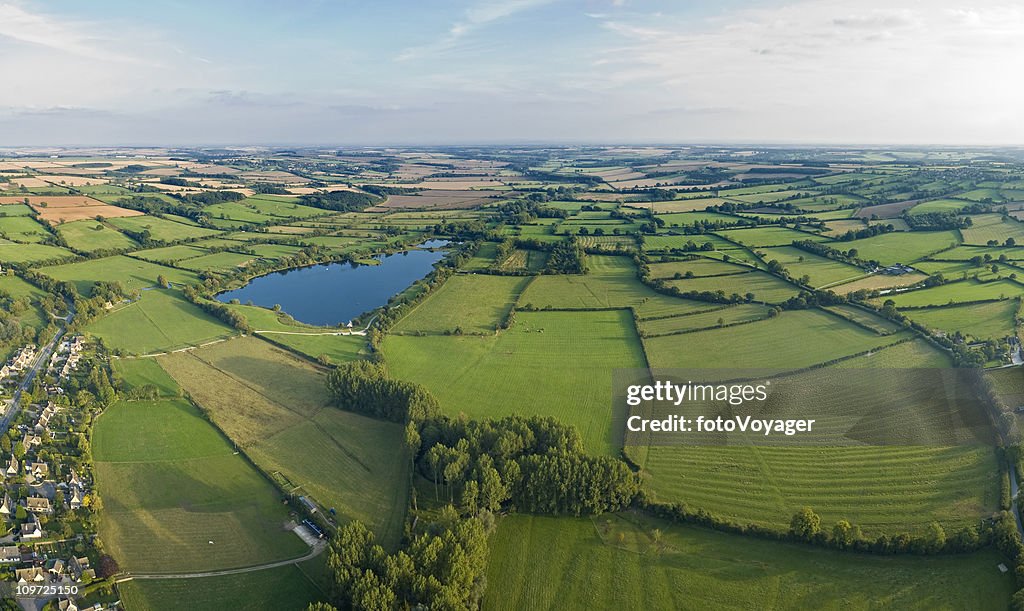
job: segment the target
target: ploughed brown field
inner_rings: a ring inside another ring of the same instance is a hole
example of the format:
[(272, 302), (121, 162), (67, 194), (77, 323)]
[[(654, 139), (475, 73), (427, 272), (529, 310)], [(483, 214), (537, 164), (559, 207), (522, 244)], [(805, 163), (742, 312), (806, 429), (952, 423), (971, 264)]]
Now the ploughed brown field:
[(88, 197), (80, 196), (4, 196), (0, 197), (0, 204), (11, 204), (28, 203), (38, 214), (39, 218), (48, 222), (53, 225), (100, 216), (111, 218), (143, 215), (142, 212), (114, 206)]

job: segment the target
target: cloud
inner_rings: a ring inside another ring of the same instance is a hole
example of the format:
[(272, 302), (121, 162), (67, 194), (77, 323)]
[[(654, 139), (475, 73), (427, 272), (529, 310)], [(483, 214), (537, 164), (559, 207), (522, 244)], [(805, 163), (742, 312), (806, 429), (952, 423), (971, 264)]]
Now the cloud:
[(402, 50), (396, 58), (397, 62), (418, 59), (452, 49), (463, 38), (481, 28), (519, 13), (552, 3), (557, 0), (487, 0), (471, 6), (465, 10), (462, 19), (452, 24), (446, 34), (437, 40), (428, 44), (411, 47)]
[(96, 30), (87, 24), (72, 22), (38, 12), (31, 12), (18, 5), (9, 3), (0, 3), (0, 37), (19, 43), (33, 45), (88, 59), (129, 63), (139, 63), (137, 58), (123, 53), (117, 53), (105, 48), (103, 41), (89, 34), (90, 30)]

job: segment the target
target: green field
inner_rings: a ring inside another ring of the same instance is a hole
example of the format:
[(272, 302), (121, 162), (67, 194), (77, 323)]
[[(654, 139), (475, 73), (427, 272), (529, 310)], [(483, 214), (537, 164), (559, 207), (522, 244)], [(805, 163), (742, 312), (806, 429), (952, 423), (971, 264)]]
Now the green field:
[(202, 344), (235, 335), (234, 330), (186, 300), (174, 289), (151, 289), (142, 292), (141, 298), (129, 304), (118, 305), (111, 313), (88, 325), (84, 330), (89, 334), (103, 339), (107, 347), (133, 354), (146, 354), (173, 350)]
[(57, 228), (57, 232), (72, 249), (85, 252), (110, 249), (127, 249), (137, 247), (136, 242), (104, 223), (93, 220), (80, 220), (60, 224)]
[(797, 278), (807, 275), (810, 279), (810, 285), (816, 288), (848, 281), (864, 276), (866, 272), (858, 267), (823, 257), (789, 246), (783, 246), (764, 249), (764, 257), (765, 261), (776, 260), (783, 265), (792, 277)]
[(178, 396), (180, 388), (174, 380), (162, 368), (155, 358), (119, 358), (111, 361), (112, 370), (123, 382), (127, 389), (136, 389), (148, 385), (156, 387), (161, 396)]
[[(514, 516), (502, 518), (491, 541), (492, 551), (487, 575), (488, 586), (482, 606), (487, 609), (768, 609), (992, 609), (1003, 608), (1014, 588), (1013, 577), (994, 568), (1004, 560), (994, 551), (935, 557), (889, 556), (843, 553), (795, 544), (768, 541), (646, 519), (632, 514), (593, 519)], [(661, 547), (654, 544), (651, 533), (657, 528), (662, 532)]]
[(892, 295), (886, 295), (878, 300), (893, 300), (898, 307), (940, 306), (950, 304), (985, 300), (1008, 299), (1016, 297), (1024, 292), (1024, 285), (1007, 279), (988, 282), (981, 282), (970, 279), (962, 281), (952, 282), (944, 285)]
[(633, 262), (628, 257), (591, 256), (586, 259), (591, 271), (585, 275), (548, 275), (535, 277), (525, 290), (519, 300), (519, 306), (539, 308), (598, 308), (635, 306), (650, 298), (655, 298), (660, 295), (639, 281)]
[[(190, 272), (135, 259), (121, 255), (88, 260), (77, 263), (41, 268), (41, 272), (55, 279), (74, 283), (79, 293), (85, 295), (89, 294), (94, 283), (98, 281), (117, 282), (130, 291), (156, 286), (158, 276), (162, 275), (171, 283), (198, 284), (198, 277)], [(4, 248), (0, 247), (0, 254)]]
[(445, 411), (454, 415), (464, 413), (472, 418), (497, 418), (507, 415), (550, 415), (578, 427), (589, 452), (615, 455), (621, 446), (621, 426), (625, 413), (612, 408), (610, 370), (614, 368), (637, 368), (646, 366), (629, 311), (621, 310), (596, 312), (519, 312), (513, 328), (491, 337), (388, 336), (382, 349), (389, 372), (395, 377), (421, 383), (437, 397)]
[(700, 258), (698, 259), (651, 263), (649, 266), (652, 278), (661, 279), (671, 279), (677, 274), (684, 276), (689, 272), (696, 277), (709, 277), (743, 273), (749, 271), (748, 267), (720, 261), (713, 259)]
[(342, 519), (359, 519), (372, 528), (386, 545), (395, 545), (401, 536), (407, 500), (408, 458), (401, 452), (403, 428), (400, 424), (374, 420), (329, 406), (323, 372), (303, 360), (255, 338), (241, 338), (197, 350), (160, 357), (160, 363), (193, 398), (208, 411), (213, 421), (267, 473), (282, 474), (291, 487), (299, 486), (298, 493), (310, 496), (326, 509), (335, 508)]
[(210, 254), (207, 250), (193, 246), (187, 245), (175, 245), (171, 246), (135, 251), (131, 256), (150, 261), (161, 263), (171, 263), (182, 260)]
[(38, 242), (52, 235), (45, 227), (33, 218), (29, 216), (9, 216), (5, 217), (0, 217), (0, 235), (7, 239), (19, 242), (26, 242), (31, 243)]
[(34, 263), (47, 262), (65, 259), (75, 256), (71, 251), (61, 247), (39, 244), (22, 244), (6, 241), (0, 242), (0, 262), (7, 263)]
[[(784, 370), (805, 367), (848, 356), (896, 342), (899, 335), (883, 337), (824, 312), (814, 310), (785, 311), (777, 317), (741, 326), (701, 331), (689, 334), (644, 339), (644, 344), (653, 368), (764, 368)], [(697, 351), (688, 350), (687, 346), (708, 346), (714, 349)], [(829, 337), (827, 342), (817, 341), (823, 337)]]
[(876, 260), (885, 265), (900, 263), (908, 264), (961, 242), (957, 231), (890, 233), (862, 239), (838, 243), (836, 247), (842, 250), (856, 249), (858, 257), (864, 260)]
[(118, 588), (125, 607), (131, 611), (177, 611), (183, 609), (194, 611), (220, 611), (226, 609), (272, 609), (282, 611), (304, 611), (310, 603), (326, 597), (301, 569), (293, 565), (255, 572), (197, 579), (136, 580), (119, 584)]
[(972, 215), (972, 227), (961, 230), (965, 244), (980, 245), (985, 245), (991, 240), (995, 240), (1001, 245), (1009, 238), (1013, 238), (1017, 244), (1024, 245), (1024, 223), (1011, 216), (1003, 217), (997, 214)]
[(666, 281), (669, 286), (676, 287), (683, 293), (692, 291), (707, 292), (723, 291), (726, 296), (736, 294), (743, 296), (750, 292), (754, 295), (753, 300), (768, 303), (781, 303), (798, 294), (800, 290), (797, 286), (765, 272), (757, 271), (751, 271), (747, 273), (717, 277), (701, 277), (689, 279)]
[(704, 312), (642, 321), (638, 324), (643, 337), (651, 337), (714, 327), (755, 321), (768, 317), (769, 308), (765, 306), (756, 304), (738, 304)]
[(743, 523), (753, 523), (785, 529), (792, 515), (803, 506), (812, 506), (827, 525), (843, 518), (861, 526), (868, 536), (923, 530), (931, 521), (940, 521), (949, 531), (975, 524), (983, 517), (998, 509), (998, 472), (994, 451), (988, 447), (955, 447), (881, 446), (825, 448), (793, 447), (652, 446), (628, 451), (643, 468), (650, 488), (661, 501), (681, 501)]
[(940, 330), (951, 334), (958, 331), (980, 340), (997, 339), (1013, 336), (1015, 332), (1015, 316), (1021, 303), (1015, 299), (1001, 301), (958, 306), (909, 310), (908, 315), (911, 319), (932, 329)]
[(307, 548), (299, 538), (284, 528), (288, 515), (273, 487), (235, 453), (231, 445), (188, 403), (179, 399), (154, 402), (119, 402), (107, 409), (95, 425), (93, 443), (97, 485), (104, 502), (100, 533), (107, 547), (125, 569), (135, 572), (170, 572), (212, 570), (253, 565), (302, 555)]
[(138, 232), (149, 231), (153, 239), (168, 242), (217, 235), (217, 231), (193, 225), (181, 223), (176, 221), (147, 215), (109, 219), (109, 223), (118, 228)]
[(505, 319), (519, 296), (532, 279), (525, 277), (474, 274), (470, 275), (456, 275), (450, 278), (426, 299), (417, 305), (391, 329), (396, 333), (444, 333), (460, 329), (466, 334), (494, 334)]
[(749, 247), (762, 247), (787, 246), (796, 241), (808, 240), (816, 242), (826, 241), (824, 237), (820, 235), (782, 227), (766, 226), (762, 227), (718, 231), (717, 234), (733, 242)]

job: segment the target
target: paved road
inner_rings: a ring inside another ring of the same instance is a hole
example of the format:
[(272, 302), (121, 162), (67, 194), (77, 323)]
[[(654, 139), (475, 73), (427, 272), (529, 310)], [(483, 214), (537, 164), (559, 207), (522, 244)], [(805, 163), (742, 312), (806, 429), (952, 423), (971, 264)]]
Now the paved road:
[(310, 552), (302, 557), (259, 565), (234, 569), (193, 573), (161, 574), (125, 574), (126, 579), (186, 579), (210, 577), (239, 574), (259, 571), (291, 565), (300, 563), (320, 555), (327, 547), (327, 542), (321, 540), (311, 548)]
[(66, 332), (67, 326), (74, 314), (75, 310), (71, 309), (58, 330), (53, 339), (38, 352), (36, 357), (29, 369), (25, 374), (21, 383), (16, 390), (10, 403), (0, 422), (0, 433), (7, 431), (11, 422), (19, 410), (23, 393), (30, 388), (35, 377), (42, 368), (46, 366), (55, 347)]

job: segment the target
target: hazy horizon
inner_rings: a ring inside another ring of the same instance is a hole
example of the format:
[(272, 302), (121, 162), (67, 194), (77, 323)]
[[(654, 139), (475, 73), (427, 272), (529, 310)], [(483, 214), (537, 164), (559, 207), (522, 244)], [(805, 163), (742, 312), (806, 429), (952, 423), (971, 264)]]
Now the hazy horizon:
[(3, 148), (102, 146), (283, 146), (672, 145), (1016, 147), (1024, 145), (1024, 126), (1013, 119), (1024, 85), (1012, 76), (1024, 65), (1024, 8), (1006, 2), (977, 2), (968, 9), (952, 1), (868, 0), (853, 6), (836, 0), (680, 2), (628, 0), (475, 0), (434, 5), (411, 2), (372, 4), (349, 2), (178, 2), (74, 4), (26, 0), (0, 3), (0, 66), (11, 85), (0, 90), (0, 144)]

